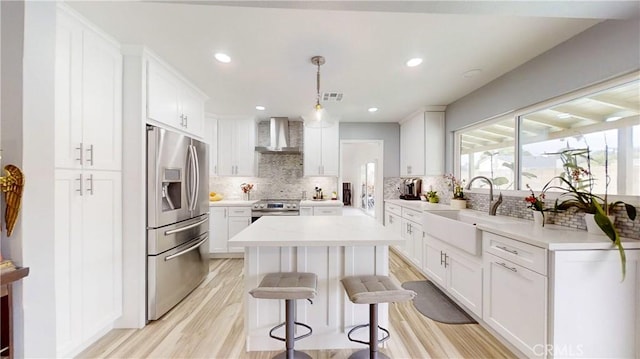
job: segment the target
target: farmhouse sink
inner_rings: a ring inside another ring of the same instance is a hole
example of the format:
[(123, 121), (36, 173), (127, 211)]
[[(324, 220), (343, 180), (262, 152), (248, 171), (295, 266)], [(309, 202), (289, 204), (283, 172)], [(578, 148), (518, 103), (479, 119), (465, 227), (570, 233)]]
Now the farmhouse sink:
[(476, 256), (480, 254), (481, 248), (481, 231), (477, 229), (476, 224), (485, 218), (479, 218), (460, 211), (450, 210), (444, 210), (442, 211), (430, 211), (424, 212), (424, 219), (423, 224), (425, 233), (442, 241), (469, 253)]

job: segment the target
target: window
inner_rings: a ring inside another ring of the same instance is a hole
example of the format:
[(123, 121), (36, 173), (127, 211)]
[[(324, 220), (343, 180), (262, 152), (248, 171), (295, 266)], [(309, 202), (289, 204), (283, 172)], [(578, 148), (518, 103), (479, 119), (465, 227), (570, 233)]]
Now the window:
[[(515, 155), (514, 151), (515, 141), (515, 121), (513, 115), (492, 120), (460, 133), (459, 139), (460, 145), (460, 178), (466, 181), (476, 176), (484, 176), (491, 179), (496, 187), (502, 189), (515, 189), (514, 184), (515, 174), (514, 169)], [(474, 183), (474, 187), (489, 187), (485, 182), (479, 181)]]
[[(608, 161), (609, 194), (640, 196), (640, 86), (636, 74), (613, 84), (601, 85), (596, 89), (581, 91), (581, 95), (553, 100), (553, 105), (539, 106), (532, 111), (524, 111), (488, 121), (457, 132), (460, 172), (461, 178), (468, 179), (474, 176), (481, 175), (491, 178), (499, 189), (524, 189), (527, 184), (539, 191), (551, 178), (562, 173), (563, 165), (559, 152), (568, 149), (589, 149), (591, 160), (591, 171), (595, 179), (594, 193), (604, 193), (606, 185), (605, 160)], [(518, 141), (514, 141), (517, 130)]]

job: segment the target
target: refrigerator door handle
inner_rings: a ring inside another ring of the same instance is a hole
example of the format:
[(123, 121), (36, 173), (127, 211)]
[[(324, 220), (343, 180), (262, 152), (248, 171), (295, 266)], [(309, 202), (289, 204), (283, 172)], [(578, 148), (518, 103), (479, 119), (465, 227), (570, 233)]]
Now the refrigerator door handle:
[(164, 261), (168, 261), (185, 254), (189, 252), (197, 249), (203, 243), (208, 239), (208, 235), (207, 234), (204, 238), (197, 243), (190, 247), (186, 249), (172, 255), (168, 256), (164, 258)]
[(195, 146), (191, 145), (189, 147), (191, 165), (190, 169), (191, 181), (191, 189), (190, 194), (191, 200), (189, 210), (193, 211), (196, 207), (197, 195), (197, 189), (198, 191), (197, 184), (197, 156), (195, 152)]
[(192, 190), (191, 186), (192, 178), (192, 172), (191, 168), (192, 162), (191, 157), (192, 155), (190, 145), (187, 149), (187, 160), (185, 174), (185, 180), (187, 207), (188, 210), (191, 210), (192, 204)]
[(197, 148), (194, 146), (192, 146), (194, 162), (195, 175), (195, 179), (193, 208), (194, 212), (197, 208), (198, 204), (198, 198), (200, 187), (200, 175), (199, 160), (197, 152)]
[(199, 221), (186, 226), (175, 229), (169, 230), (164, 232), (165, 236), (170, 235), (188, 230), (189, 229), (196, 227), (208, 221), (210, 219), (207, 217)]

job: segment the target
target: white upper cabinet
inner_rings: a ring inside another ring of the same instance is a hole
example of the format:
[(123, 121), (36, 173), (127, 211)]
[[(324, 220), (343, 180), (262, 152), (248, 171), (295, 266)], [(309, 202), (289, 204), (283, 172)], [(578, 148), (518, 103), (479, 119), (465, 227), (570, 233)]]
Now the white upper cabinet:
[(217, 167), (218, 175), (223, 176), (255, 176), (255, 138), (256, 124), (254, 118), (246, 118), (242, 119), (218, 119), (218, 160)]
[(444, 112), (440, 111), (430, 111), (417, 114), (401, 124), (401, 176), (425, 176), (442, 175), (444, 172), (444, 142), (445, 138), (444, 119)]
[(425, 112), (425, 171), (424, 175), (429, 176), (444, 175), (444, 158), (445, 136), (445, 112)]
[(212, 117), (208, 116), (204, 118), (204, 136), (205, 142), (209, 144), (209, 171), (211, 176), (216, 176), (218, 173), (218, 120)]
[(55, 133), (55, 164), (57, 168), (78, 169), (82, 168), (100, 170), (120, 170), (122, 161), (122, 58), (118, 45), (88, 28), (65, 12), (59, 11), (57, 28), (55, 89), (56, 94)]
[(425, 173), (424, 169), (425, 161), (425, 127), (424, 114), (420, 113), (401, 124), (401, 157), (400, 161), (401, 165), (401, 176), (423, 176)]
[(318, 128), (304, 127), (304, 151), (303, 155), (304, 161), (304, 176), (338, 176), (339, 168), (339, 126), (337, 123), (327, 128)]
[(149, 57), (147, 65), (147, 118), (199, 137), (204, 135), (204, 104), (207, 97), (175, 72), (155, 58)]

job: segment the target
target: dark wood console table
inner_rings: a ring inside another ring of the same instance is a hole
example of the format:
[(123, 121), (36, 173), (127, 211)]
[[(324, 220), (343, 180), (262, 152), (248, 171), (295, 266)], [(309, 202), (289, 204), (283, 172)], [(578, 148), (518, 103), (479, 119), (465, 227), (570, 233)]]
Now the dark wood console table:
[(13, 323), (12, 300), (12, 284), (15, 282), (20, 280), (28, 275), (29, 271), (29, 267), (25, 267), (0, 273), (0, 357), (13, 359), (15, 351), (13, 345)]

